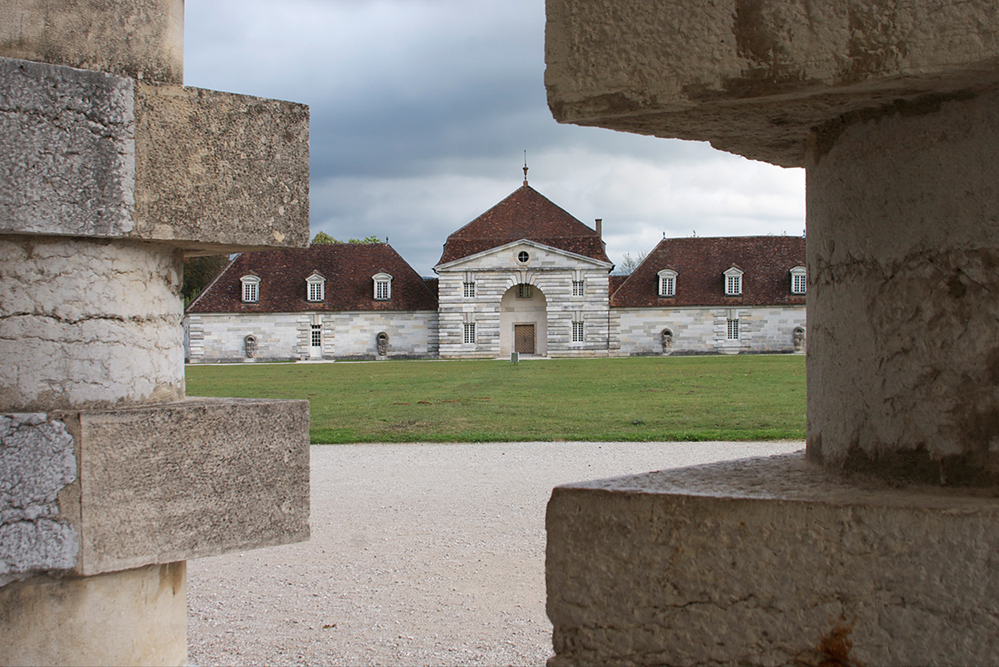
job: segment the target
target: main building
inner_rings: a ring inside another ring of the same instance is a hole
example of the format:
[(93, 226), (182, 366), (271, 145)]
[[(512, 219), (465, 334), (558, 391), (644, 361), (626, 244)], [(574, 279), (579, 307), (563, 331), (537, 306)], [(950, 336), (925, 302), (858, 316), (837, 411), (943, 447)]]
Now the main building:
[(805, 239), (781, 236), (663, 239), (630, 276), (614, 276), (601, 236), (601, 223), (588, 227), (525, 183), (522, 187), (448, 237), (435, 269), (438, 279), (424, 279), (388, 244), (319, 244), (306, 249), (239, 254), (188, 308), (185, 323), (188, 357), (191, 362), (294, 359), (509, 358), (513, 351), (525, 356), (570, 357), (803, 351), (805, 332)]

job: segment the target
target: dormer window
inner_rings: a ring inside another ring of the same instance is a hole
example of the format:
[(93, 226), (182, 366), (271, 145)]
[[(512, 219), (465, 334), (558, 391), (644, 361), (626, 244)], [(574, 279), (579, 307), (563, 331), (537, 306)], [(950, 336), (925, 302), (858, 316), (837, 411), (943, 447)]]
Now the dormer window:
[(806, 292), (806, 268), (800, 265), (790, 269), (791, 283), (791, 294), (804, 295)]
[(725, 296), (742, 296), (742, 281), (743, 271), (733, 266), (724, 272)]
[(253, 274), (249, 274), (244, 276), (240, 279), (242, 287), (242, 302), (247, 303), (257, 303), (259, 300), (259, 285), (261, 281), (259, 277)]
[(659, 280), (659, 288), (658, 293), (660, 297), (674, 297), (675, 293), (677, 272), (670, 269), (665, 269), (657, 273)]
[(313, 272), (307, 279), (307, 300), (310, 302), (322, 302), (325, 297), (325, 292), (324, 287), (326, 279), (317, 272)]
[(373, 276), (374, 288), (374, 300), (389, 300), (391, 297), (391, 286), (392, 276), (386, 273), (379, 273)]

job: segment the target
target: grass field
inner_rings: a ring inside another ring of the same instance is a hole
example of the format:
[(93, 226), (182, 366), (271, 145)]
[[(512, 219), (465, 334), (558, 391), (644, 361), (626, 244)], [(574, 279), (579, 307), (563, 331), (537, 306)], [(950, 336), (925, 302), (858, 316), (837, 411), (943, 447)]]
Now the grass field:
[(611, 359), (503, 361), (410, 361), (310, 364), (187, 366), (187, 396), (214, 396), (308, 399), (311, 403), (311, 442), (316, 443), (525, 441), (583, 440), (590, 441), (804, 439), (805, 423), (805, 359), (801, 356), (648, 357)]

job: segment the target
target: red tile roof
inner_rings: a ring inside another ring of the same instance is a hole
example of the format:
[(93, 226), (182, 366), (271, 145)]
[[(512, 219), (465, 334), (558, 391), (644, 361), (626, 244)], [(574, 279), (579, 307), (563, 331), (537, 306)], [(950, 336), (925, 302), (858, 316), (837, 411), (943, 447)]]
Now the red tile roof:
[[(437, 295), (406, 261), (388, 244), (315, 244), (309, 248), (247, 253), (238, 255), (186, 310), (190, 313), (244, 313), (322, 311), (388, 311), (437, 310)], [(307, 302), (306, 279), (316, 271), (326, 278), (324, 302)], [(240, 279), (249, 273), (260, 277), (258, 303), (243, 303)], [(375, 301), (372, 277), (381, 271), (392, 275), (390, 300)]]
[(446, 242), (438, 265), (450, 262), (519, 240), (525, 239), (609, 263), (604, 244), (597, 232), (581, 222), (529, 186), (525, 184), (493, 207), (449, 236)]
[[(800, 237), (757, 236), (753, 237), (677, 238), (662, 240), (619, 288), (611, 294), (611, 307), (620, 307), (782, 305), (805, 304), (805, 295), (791, 294), (790, 268), (805, 265), (805, 239)], [(743, 271), (741, 296), (726, 296), (724, 292), (723, 273), (734, 265)], [(658, 271), (671, 269), (677, 272), (674, 297), (658, 297)]]

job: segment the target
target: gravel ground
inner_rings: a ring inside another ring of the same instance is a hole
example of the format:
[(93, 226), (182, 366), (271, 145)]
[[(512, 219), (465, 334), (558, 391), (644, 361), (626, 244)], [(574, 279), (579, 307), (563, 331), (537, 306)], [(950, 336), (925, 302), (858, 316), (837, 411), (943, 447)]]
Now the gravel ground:
[(311, 542), (192, 561), (188, 564), (189, 658), (193, 665), (542, 665), (551, 654), (551, 626), (545, 614), (544, 553), (545, 545), (544, 514), (552, 487), (560, 484), (745, 457), (783, 453), (803, 448), (802, 442), (756, 443), (556, 443), (362, 445), (312, 446)]

